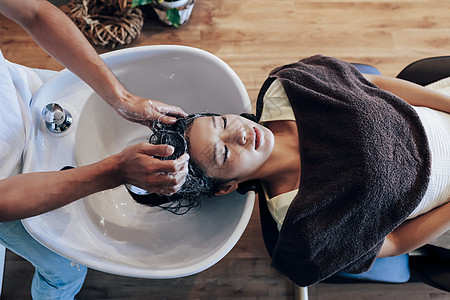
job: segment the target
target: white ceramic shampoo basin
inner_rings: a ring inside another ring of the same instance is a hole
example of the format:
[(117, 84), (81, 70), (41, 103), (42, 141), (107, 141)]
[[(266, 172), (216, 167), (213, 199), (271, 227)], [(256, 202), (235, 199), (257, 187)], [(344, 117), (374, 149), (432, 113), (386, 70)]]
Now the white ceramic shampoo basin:
[[(203, 199), (200, 208), (179, 217), (161, 209), (139, 205), (131, 198), (124, 186), (92, 195), (49, 213), (23, 220), (23, 224), (33, 237), (52, 250), (74, 261), (95, 269), (119, 275), (148, 278), (175, 278), (197, 273), (215, 264), (231, 250), (243, 233), (249, 221), (254, 203), (254, 193), (240, 195), (236, 193), (226, 196)], [(147, 141), (151, 131), (146, 127), (126, 121), (104, 102), (88, 87), (70, 72), (64, 70), (43, 86), (36, 95), (32, 105), (35, 132), (26, 153), (25, 172), (58, 170), (67, 165), (79, 166), (91, 163), (118, 152), (134, 143)], [(180, 46), (147, 46), (114, 51), (102, 56), (121, 82), (131, 91), (141, 96), (179, 106), (189, 113), (201, 111), (224, 113), (240, 113), (249, 109), (251, 105), (244, 87), (235, 73), (222, 61), (213, 55), (198, 49)], [(64, 134), (55, 134), (47, 131), (40, 116), (43, 107), (51, 102), (56, 102), (71, 112), (74, 119), (73, 125)]]

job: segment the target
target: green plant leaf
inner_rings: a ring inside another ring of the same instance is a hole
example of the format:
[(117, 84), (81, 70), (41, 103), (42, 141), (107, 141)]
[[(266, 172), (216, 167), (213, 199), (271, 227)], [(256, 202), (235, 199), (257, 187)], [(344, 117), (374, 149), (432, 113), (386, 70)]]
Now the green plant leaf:
[[(154, 1), (155, 0), (132, 0), (132, 4), (131, 6), (132, 8), (138, 6), (142, 5), (146, 5)], [(158, 2), (160, 2), (159, 0)]]
[(179, 27), (180, 23), (180, 16), (179, 12), (177, 8), (172, 8), (167, 11), (167, 17), (170, 22), (171, 22), (174, 27)]

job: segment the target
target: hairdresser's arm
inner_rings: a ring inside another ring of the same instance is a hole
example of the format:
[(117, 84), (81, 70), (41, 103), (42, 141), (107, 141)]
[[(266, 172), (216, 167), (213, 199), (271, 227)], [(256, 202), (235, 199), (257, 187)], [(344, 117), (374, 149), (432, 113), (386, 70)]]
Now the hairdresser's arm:
[(125, 183), (129, 183), (150, 191), (170, 195), (180, 188), (184, 182), (187, 169), (187, 163), (189, 156), (185, 154), (175, 161), (163, 161), (151, 156), (167, 156), (173, 152), (173, 148), (165, 145), (153, 145), (145, 143), (131, 146), (120, 153), (109, 157), (97, 163), (73, 169), (61, 171), (21, 174), (0, 181), (0, 222), (25, 218), (53, 210), (86, 196), (100, 191), (116, 187)]
[(411, 82), (396, 78), (378, 75), (363, 74), (367, 79), (380, 88), (391, 92), (410, 104), (416, 106), (423, 106), (450, 113), (450, 97), (441, 93), (436, 92)]
[(450, 230), (450, 203), (447, 203), (427, 213), (405, 222), (386, 237), (380, 253), (378, 257), (395, 256), (410, 252), (432, 241), (449, 230)]
[(172, 123), (177, 119), (161, 114), (167, 114), (184, 116), (186, 115), (180, 108), (168, 105), (161, 102), (148, 100), (130, 93), (117, 79), (76, 26), (63, 12), (46, 0), (0, 0), (0, 13), (13, 20), (23, 27), (41, 47), (63, 65), (74, 73), (90, 86), (109, 104), (122, 116), (132, 121), (148, 125), (150, 120), (156, 120), (160, 118), (161, 122)]

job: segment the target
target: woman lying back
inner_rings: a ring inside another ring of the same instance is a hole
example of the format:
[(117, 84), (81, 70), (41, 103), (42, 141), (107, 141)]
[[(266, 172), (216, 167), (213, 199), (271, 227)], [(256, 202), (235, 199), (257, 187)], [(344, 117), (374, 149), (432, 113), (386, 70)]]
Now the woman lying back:
[(182, 133), (186, 140), (191, 159), (192, 174), (201, 181), (205, 189), (197, 194), (220, 195), (230, 193), (246, 182), (257, 180), (262, 183), (259, 195), (262, 227), (266, 245), (272, 258), (272, 266), (301, 286), (311, 285), (341, 271), (357, 273), (367, 271), (376, 257), (391, 256), (409, 252), (433, 240), (450, 229), (450, 169), (438, 167), (450, 161), (450, 97), (398, 79), (372, 75), (363, 76), (351, 65), (330, 57), (316, 56), (274, 70), (262, 87), (257, 102), (257, 123), (238, 115), (222, 115), (197, 116), (184, 123)]

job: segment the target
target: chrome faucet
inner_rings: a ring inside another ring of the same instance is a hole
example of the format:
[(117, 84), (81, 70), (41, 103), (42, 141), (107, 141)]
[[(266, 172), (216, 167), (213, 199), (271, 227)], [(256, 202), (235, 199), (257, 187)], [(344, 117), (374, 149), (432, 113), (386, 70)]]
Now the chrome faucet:
[(73, 121), (71, 114), (66, 110), (62, 108), (59, 104), (55, 103), (51, 103), (46, 105), (42, 111), (42, 116), (45, 122), (47, 128), (52, 132), (56, 133), (60, 133), (65, 131), (69, 128)]

